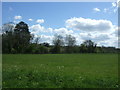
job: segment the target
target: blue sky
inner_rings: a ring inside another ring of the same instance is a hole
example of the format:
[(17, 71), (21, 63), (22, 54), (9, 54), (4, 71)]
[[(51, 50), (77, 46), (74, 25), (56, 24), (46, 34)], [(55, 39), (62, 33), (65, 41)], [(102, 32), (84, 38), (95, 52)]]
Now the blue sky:
[[(2, 23), (13, 22), (23, 21), (27, 23), (30, 27), (31, 32), (35, 34), (37, 36), (42, 35), (43, 39), (42, 41), (49, 41), (49, 39), (50, 37), (52, 41), (53, 34), (58, 33), (65, 32), (66, 34), (70, 34), (77, 35), (74, 37), (76, 37), (78, 41), (83, 41), (85, 39), (91, 39), (96, 42), (100, 44), (98, 45), (106, 45), (111, 40), (113, 40), (114, 42), (115, 37), (111, 37), (110, 35), (112, 35), (114, 36), (116, 31), (115, 30), (118, 21), (117, 20), (118, 15), (117, 14), (117, 4), (113, 2), (73, 2), (55, 2), (18, 2), (3, 2), (2, 5)], [(101, 43), (98, 42), (99, 39), (94, 39), (99, 37), (103, 35), (106, 39), (105, 42), (102, 42), (104, 40), (101, 39)], [(118, 44), (114, 44), (115, 42), (112, 43), (107, 46), (115, 46)], [(105, 32), (104, 32), (101, 30), (105, 28), (107, 28)], [(88, 28), (92, 28), (91, 31), (89, 30), (88, 29)], [(107, 40), (108, 38), (109, 40), (109, 41)], [(81, 42), (79, 42), (80, 45)], [(77, 24), (75, 23), (78, 22)], [(38, 23), (37, 21), (38, 19)], [(51, 33), (50, 31), (51, 29)]]
[(66, 3), (54, 3), (50, 2), (46, 3), (42, 2), (34, 2), (36, 3), (30, 2), (18, 2), (14, 3), (12, 2), (10, 3), (6, 2), (5, 4), (5, 1), (2, 5), (3, 13), (3, 23), (4, 23), (15, 20), (14, 19), (14, 15), (15, 16), (19, 15), (23, 17), (23, 21), (24, 21), (29, 24), (34, 24), (34, 22), (28, 22), (28, 19), (31, 18), (35, 20), (40, 19), (44, 19), (45, 21), (44, 25), (47, 27), (54, 27), (52, 28), (60, 27), (64, 26), (64, 22), (69, 18), (74, 17), (80, 17), (96, 19), (105, 19), (109, 20), (113, 22), (113, 24), (118, 24), (116, 23), (117, 19), (117, 14), (115, 13), (110, 13), (112, 14), (101, 12), (103, 13), (99, 12), (97, 13), (93, 11), (93, 8), (97, 8), (96, 7), (102, 10), (105, 8), (110, 8), (111, 6), (111, 2), (83, 2), (77, 3), (79, 2), (73, 3), (68, 2)]

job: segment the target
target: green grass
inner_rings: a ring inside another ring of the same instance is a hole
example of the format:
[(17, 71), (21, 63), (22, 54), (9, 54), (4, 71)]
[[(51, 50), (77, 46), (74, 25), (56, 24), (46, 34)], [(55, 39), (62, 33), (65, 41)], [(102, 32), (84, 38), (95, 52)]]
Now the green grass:
[(10, 54), (4, 54), (3, 57), (3, 88), (117, 88), (118, 86), (118, 55), (116, 54), (40, 54), (20, 54), (16, 55)]

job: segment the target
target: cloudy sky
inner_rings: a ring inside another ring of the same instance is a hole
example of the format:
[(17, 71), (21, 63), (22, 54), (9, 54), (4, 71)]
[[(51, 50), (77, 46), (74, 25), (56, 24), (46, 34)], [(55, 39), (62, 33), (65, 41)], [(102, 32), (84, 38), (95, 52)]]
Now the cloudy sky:
[(63, 36), (67, 35), (65, 34), (70, 34), (76, 37), (77, 43), (78, 45), (82, 43), (84, 40), (88, 40), (89, 39), (101, 46), (113, 46), (118, 47), (118, 31), (117, 27), (118, 21), (118, 17), (117, 10), (118, 6), (116, 2), (73, 2), (61, 2), (57, 3), (53, 2), (15, 2), (3, 2), (2, 5), (2, 19), (3, 17), (2, 23), (12, 22), (17, 23), (20, 21), (22, 21), (26, 22), (29, 26), (30, 32), (36, 36), (34, 37), (39, 37), (41, 38), (41, 42), (47, 42), (52, 43), (52, 40), (54, 36), (54, 34), (59, 34)]

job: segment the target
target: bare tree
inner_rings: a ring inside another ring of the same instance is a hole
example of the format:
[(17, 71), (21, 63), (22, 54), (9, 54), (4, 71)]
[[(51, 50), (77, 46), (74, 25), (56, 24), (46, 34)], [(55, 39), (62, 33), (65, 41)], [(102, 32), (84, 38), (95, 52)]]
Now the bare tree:
[(67, 45), (66, 52), (70, 53), (74, 52), (74, 47), (76, 43), (76, 38), (74, 36), (70, 35), (66, 35), (65, 39), (66, 47)]
[(38, 38), (35, 38), (34, 42), (37, 44), (39, 43), (40, 39), (40, 37), (36, 37)]
[(54, 40), (53, 38), (53, 43), (54, 47), (52, 51), (54, 53), (60, 53), (61, 51), (61, 46), (65, 45), (64, 44), (64, 41), (62, 36), (60, 35), (55, 35)]

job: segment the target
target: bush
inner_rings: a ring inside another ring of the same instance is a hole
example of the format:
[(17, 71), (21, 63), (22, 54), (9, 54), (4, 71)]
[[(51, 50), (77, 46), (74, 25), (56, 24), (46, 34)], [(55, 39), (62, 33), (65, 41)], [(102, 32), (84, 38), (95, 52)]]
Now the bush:
[(12, 47), (11, 52), (12, 54), (16, 54), (18, 52), (13, 48)]
[(43, 54), (48, 53), (48, 48), (42, 45), (40, 45), (38, 49), (39, 49), (40, 53)]

